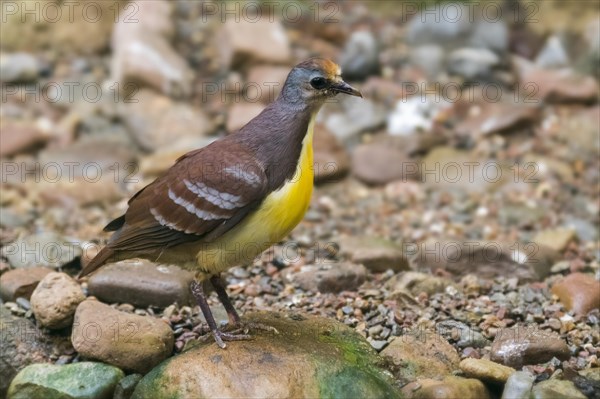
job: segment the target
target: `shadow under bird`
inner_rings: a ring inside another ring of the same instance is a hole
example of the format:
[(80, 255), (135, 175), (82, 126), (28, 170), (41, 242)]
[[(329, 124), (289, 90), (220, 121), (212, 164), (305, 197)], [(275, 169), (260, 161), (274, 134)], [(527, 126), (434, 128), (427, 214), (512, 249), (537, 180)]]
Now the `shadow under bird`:
[(243, 325), (227, 294), (220, 273), (233, 266), (249, 262), (266, 249), (285, 238), (302, 219), (309, 205), (313, 187), (313, 129), (316, 115), (324, 102), (340, 93), (362, 97), (360, 92), (342, 80), (340, 67), (328, 59), (311, 58), (295, 66), (289, 74), (278, 98), (241, 129), (203, 148), (192, 151), (180, 157), (168, 171), (135, 194), (129, 201), (126, 213), (107, 224), (105, 231), (114, 231), (107, 244), (82, 270), (80, 277), (88, 275), (109, 262), (130, 258), (141, 258), (178, 265), (196, 273), (190, 288), (201, 309), (217, 344), (224, 349), (226, 341), (250, 338), (239, 331), (226, 332), (219, 329), (208, 305), (202, 282), (209, 280), (227, 312), (230, 322), (235, 328), (250, 327)]

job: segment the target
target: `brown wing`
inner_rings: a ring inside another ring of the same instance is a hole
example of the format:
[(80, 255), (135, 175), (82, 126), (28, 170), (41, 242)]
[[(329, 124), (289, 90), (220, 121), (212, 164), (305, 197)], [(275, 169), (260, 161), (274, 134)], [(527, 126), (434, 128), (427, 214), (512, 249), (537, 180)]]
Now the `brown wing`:
[(137, 252), (157, 251), (187, 242), (199, 240), (213, 240), (233, 227), (251, 211), (257, 207), (266, 195), (267, 179), (264, 170), (251, 152), (232, 140), (220, 140), (204, 148), (191, 152), (180, 158), (168, 172), (140, 191), (131, 199), (122, 226), (109, 240), (108, 246), (116, 251)]

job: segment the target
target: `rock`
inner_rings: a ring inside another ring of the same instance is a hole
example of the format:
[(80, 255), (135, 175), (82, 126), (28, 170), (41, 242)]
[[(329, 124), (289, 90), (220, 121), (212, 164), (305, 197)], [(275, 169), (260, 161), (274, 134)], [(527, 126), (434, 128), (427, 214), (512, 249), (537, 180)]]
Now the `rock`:
[(281, 66), (259, 65), (253, 67), (249, 70), (247, 78), (245, 98), (250, 102), (259, 101), (264, 104), (268, 104), (274, 101), (280, 93), (289, 72), (289, 68)]
[(254, 339), (228, 343), (227, 350), (222, 350), (211, 340), (199, 344), (164, 362), (147, 374), (138, 385), (132, 398), (163, 397), (369, 397), (400, 397), (389, 378), (378, 366), (378, 357), (363, 338), (352, 330), (333, 320), (292, 314), (266, 313), (255, 313), (243, 318), (248, 321), (262, 323), (276, 328), (279, 334), (269, 332), (253, 331)]
[(65, 273), (52, 272), (46, 275), (40, 282), (31, 295), (31, 301), (32, 309), (37, 321), (43, 326), (52, 329), (59, 329), (67, 327), (71, 325), (77, 306), (86, 299), (79, 284)]
[(10, 386), (8, 394), (8, 399), (51, 398), (78, 398), (111, 399), (117, 382), (125, 375), (120, 369), (106, 364), (91, 362), (79, 362), (60, 366), (48, 364), (33, 364), (25, 368), (15, 377)]
[(554, 229), (541, 231), (537, 233), (533, 240), (536, 244), (544, 245), (557, 251), (563, 251), (572, 240), (576, 238), (575, 230), (573, 229), (558, 228), (560, 229)]
[(226, 128), (229, 133), (232, 133), (243, 127), (245, 125), (251, 120), (258, 115), (264, 110), (265, 106), (259, 103), (252, 103), (247, 102), (243, 103), (235, 103), (231, 106), (229, 110), (226, 124)]
[(113, 399), (130, 399), (137, 385), (143, 376), (140, 374), (130, 374), (119, 381), (115, 389)]
[(173, 146), (164, 150), (159, 150), (152, 154), (145, 156), (140, 160), (139, 167), (140, 172), (145, 176), (155, 176), (157, 177), (174, 165), (176, 160), (188, 152), (197, 149), (202, 148), (215, 141), (215, 137), (201, 137), (197, 138), (190, 138), (190, 140), (182, 140), (178, 142), (179, 146)]
[(113, 52), (111, 69), (113, 78), (121, 86), (123, 91), (137, 89), (141, 85), (148, 86), (160, 91), (164, 94), (175, 97), (184, 97), (189, 95), (191, 90), (193, 75), (185, 59), (174, 51), (169, 41), (174, 29), (171, 4), (167, 1), (161, 0), (152, 2), (136, 1), (131, 3), (135, 8), (137, 23), (131, 23), (126, 13), (120, 13), (119, 18), (115, 25), (112, 41)]
[(525, 365), (532, 365), (545, 362), (555, 357), (561, 360), (567, 360), (570, 356), (570, 352), (566, 342), (555, 333), (548, 332), (541, 330), (536, 327), (515, 326), (511, 328), (503, 328), (498, 331), (492, 345), (490, 355), (490, 360), (511, 367), (518, 369)]
[(531, 397), (533, 399), (586, 399), (586, 396), (576, 388), (573, 382), (565, 380), (553, 379), (548, 379), (533, 386)]
[(54, 335), (48, 336), (43, 334), (30, 319), (22, 318), (13, 316), (10, 311), (4, 306), (0, 306), (0, 337), (2, 337), (2, 345), (0, 345), (0, 396), (5, 397), (7, 391), (10, 383), (13, 378), (21, 369), (30, 364), (51, 361), (50, 357), (54, 350), (61, 351), (70, 348), (70, 343), (62, 337)]
[(522, 371), (517, 371), (510, 376), (506, 382), (502, 395), (502, 399), (530, 399), (531, 392), (535, 378), (530, 373)]
[(5, 301), (14, 301), (16, 298), (21, 297), (28, 299), (30, 298), (32, 293), (42, 278), (52, 271), (52, 269), (44, 267), (34, 267), (26, 269), (14, 269), (2, 274), (0, 278), (0, 297)]
[(386, 286), (391, 293), (399, 291), (404, 292), (409, 292), (411, 295), (416, 296), (423, 292), (424, 292), (431, 296), (436, 293), (441, 293), (445, 292), (446, 288), (454, 286), (454, 284), (451, 280), (420, 272), (406, 271), (395, 275), (386, 282)]
[(366, 271), (365, 266), (351, 263), (346, 262), (342, 263), (337, 263), (317, 265), (311, 265), (303, 266), (298, 272), (290, 271), (284, 272), (283, 277), (289, 283), (296, 284), (305, 291), (328, 293), (329, 292), (337, 293), (343, 291), (351, 291), (355, 290), (365, 281), (366, 275)]
[(597, 226), (591, 222), (585, 219), (576, 217), (569, 215), (564, 215), (564, 224), (567, 229), (575, 231), (577, 238), (583, 241), (589, 241), (593, 242), (598, 240), (598, 236), (599, 232)]
[(219, 35), (219, 47), (226, 67), (250, 61), (260, 61), (276, 63), (285, 63), (289, 61), (291, 57), (291, 51), (288, 37), (280, 21), (267, 18), (258, 18), (254, 21), (249, 18), (227, 18)]
[(593, 276), (580, 273), (572, 273), (552, 286), (552, 293), (555, 294), (568, 310), (573, 310), (576, 314), (585, 315), (592, 310), (600, 308), (600, 282), (596, 280)]
[(500, 63), (500, 58), (492, 51), (482, 48), (460, 48), (451, 52), (448, 57), (448, 70), (449, 72), (471, 80), (476, 79), (489, 79), (492, 73), (492, 69)]
[(122, 312), (95, 300), (88, 299), (79, 305), (76, 312), (71, 338), (73, 346), (82, 356), (103, 361), (123, 369), (143, 373), (147, 372), (170, 355), (173, 349), (174, 338), (172, 329), (164, 322), (155, 318)]
[(527, 93), (531, 100), (544, 101), (551, 103), (590, 103), (597, 100), (599, 88), (598, 83), (592, 76), (583, 76), (578, 74), (570, 68), (554, 69), (544, 69), (529, 65), (521, 61), (516, 61), (520, 82), (534, 83), (536, 90), (528, 90)]
[(3, 247), (2, 251), (13, 267), (18, 268), (29, 268), (39, 266), (57, 268), (65, 265), (71, 262), (81, 255), (82, 251), (79, 242), (67, 238), (53, 232), (44, 232), (27, 236)]
[(481, 380), (488, 383), (497, 384), (504, 384), (516, 370), (488, 360), (482, 359), (467, 358), (461, 361), (459, 367), (467, 377)]
[(541, 117), (541, 109), (536, 106), (532, 106), (519, 102), (495, 102), (487, 101), (477, 105), (478, 109), (477, 115), (473, 117), (467, 117), (456, 126), (455, 130), (461, 134), (468, 135), (476, 139), (480, 137), (497, 133), (505, 133), (531, 126), (539, 121)]
[(409, 384), (401, 389), (408, 399), (437, 399), (450, 398), (473, 399), (490, 399), (491, 395), (486, 387), (481, 381), (474, 379), (469, 379), (452, 376), (447, 376), (441, 381), (430, 379), (421, 379)]
[(380, 127), (385, 123), (386, 115), (386, 111), (381, 105), (367, 99), (362, 99), (354, 97), (345, 96), (349, 98), (335, 98), (341, 102), (344, 112), (334, 113), (328, 116), (325, 122), (326, 128), (334, 134), (343, 144), (347, 145), (358, 141), (358, 135), (362, 132), (376, 129)]
[[(466, 5), (456, 3), (446, 9), (444, 4), (439, 4), (429, 7), (413, 17), (407, 24), (406, 39), (409, 44), (413, 45), (433, 43), (448, 44), (459, 41), (469, 36), (472, 27), (470, 17), (469, 19), (470, 12)], [(443, 14), (446, 17), (440, 18)]]
[(213, 124), (201, 110), (182, 102), (174, 102), (169, 98), (143, 88), (135, 96), (138, 102), (126, 103), (122, 104), (119, 112), (135, 141), (144, 149), (148, 151), (154, 151), (158, 149), (164, 150), (168, 148), (177, 146), (178, 141), (205, 136), (213, 130)]
[(377, 74), (379, 69), (379, 52), (377, 40), (371, 31), (364, 30), (360, 31), (355, 31), (350, 37), (343, 50), (340, 60), (340, 65), (346, 79), (353, 80), (360, 80), (364, 79), (370, 75)]
[(353, 174), (360, 180), (371, 185), (382, 185), (397, 180), (403, 181), (420, 179), (420, 163), (407, 157), (406, 152), (400, 149), (376, 142), (377, 143), (363, 144), (356, 147), (352, 154), (352, 166)]
[[(508, 49), (509, 39), (509, 30), (504, 19), (492, 19), (484, 17), (476, 20), (473, 27), (473, 31), (468, 40), (469, 47), (481, 48), (485, 48), (493, 51), (499, 54), (503, 54)], [(474, 14), (478, 14), (477, 10)]]
[(316, 124), (313, 141), (314, 153), (314, 161), (315, 183), (329, 182), (340, 179), (347, 174), (350, 166), (350, 158), (346, 150), (341, 144), (335, 135), (334, 135), (322, 125)]
[(44, 52), (52, 47), (51, 58), (55, 54), (59, 55), (84, 54), (99, 54), (107, 48), (114, 21), (115, 13), (130, 15), (132, 11), (120, 11), (121, 5), (117, 4), (101, 2), (95, 3), (91, 6), (81, 3), (69, 6), (53, 2), (48, 5), (32, 6), (16, 3), (14, 7), (3, 6), (3, 16), (1, 33), (3, 50), (12, 51)]
[(3, 117), (0, 121), (0, 139), (2, 143), (0, 147), (0, 156), (4, 157), (16, 155), (36, 148), (44, 144), (48, 141), (49, 137), (40, 127), (39, 125), (31, 121), (19, 120)]
[(128, 260), (106, 266), (91, 276), (88, 282), (88, 289), (90, 294), (107, 303), (129, 303), (142, 308), (150, 306), (163, 307), (176, 303), (182, 306), (190, 304), (191, 296), (189, 287), (194, 277), (193, 273), (181, 269), (175, 266), (158, 265), (145, 260)]
[(538, 54), (535, 60), (536, 65), (542, 68), (555, 68), (566, 67), (570, 64), (569, 57), (561, 42), (560, 37), (553, 35), (548, 38), (545, 45)]
[(572, 380), (578, 390), (579, 390), (589, 399), (598, 399), (600, 391), (600, 368), (597, 367), (593, 368), (579, 371), (577, 376), (575, 376)]
[(445, 320), (436, 324), (436, 333), (450, 341), (456, 341), (456, 345), (460, 348), (465, 348), (470, 347), (477, 348), (481, 348), (489, 345), (489, 341), (478, 331), (469, 326), (464, 323), (454, 320)]
[(414, 47), (409, 54), (411, 63), (421, 69), (428, 76), (430, 80), (434, 81), (437, 76), (443, 71), (444, 67), (445, 56), (444, 49), (440, 46), (436, 44), (428, 44)]
[(471, 273), (486, 279), (492, 279), (498, 276), (510, 275), (518, 278), (522, 281), (535, 281), (539, 279), (537, 272), (538, 268), (541, 274), (547, 274), (554, 261), (536, 253), (537, 247), (531, 247), (524, 245), (503, 245), (495, 241), (443, 242), (431, 242), (422, 243), (417, 253), (411, 260), (416, 268), (423, 271), (439, 269), (445, 270), (455, 276), (461, 277)]
[(424, 333), (422, 336), (408, 335), (403, 335), (394, 339), (381, 353), (382, 356), (386, 357), (398, 367), (403, 380), (408, 381), (412, 381), (418, 378), (432, 378), (441, 379), (450, 374), (459, 367), (460, 358), (456, 350), (444, 338), (437, 336), (426, 336)]
[(433, 129), (435, 120), (442, 113), (449, 108), (451, 104), (445, 100), (433, 99), (430, 97), (414, 96), (397, 101), (395, 109), (390, 112), (387, 118), (387, 130), (391, 135), (398, 136), (409, 136), (419, 133), (429, 132)]
[(0, 81), (7, 83), (18, 83), (31, 82), (37, 79), (40, 67), (36, 58), (31, 53), (8, 53), (0, 52)]
[(364, 265), (368, 269), (372, 272), (384, 272), (388, 270), (399, 271), (408, 270), (409, 266), (408, 261), (402, 249), (402, 246), (382, 238), (366, 236), (341, 237), (338, 241), (339, 247), (339, 255), (349, 257), (352, 262)]

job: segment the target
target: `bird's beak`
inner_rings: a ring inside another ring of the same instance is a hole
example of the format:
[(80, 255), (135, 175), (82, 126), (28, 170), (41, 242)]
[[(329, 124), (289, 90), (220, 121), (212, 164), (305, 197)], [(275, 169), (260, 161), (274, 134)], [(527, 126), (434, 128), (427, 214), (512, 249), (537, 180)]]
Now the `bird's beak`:
[(351, 86), (342, 80), (338, 80), (340, 81), (334, 83), (331, 87), (331, 89), (337, 92), (352, 95), (352, 96), (363, 97), (361, 93), (356, 89)]

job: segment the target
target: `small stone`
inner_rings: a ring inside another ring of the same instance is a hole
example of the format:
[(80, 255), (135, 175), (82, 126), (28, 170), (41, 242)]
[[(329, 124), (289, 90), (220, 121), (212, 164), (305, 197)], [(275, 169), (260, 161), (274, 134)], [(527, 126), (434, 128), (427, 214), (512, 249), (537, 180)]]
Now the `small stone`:
[(370, 342), (370, 343), (373, 348), (374, 349), (379, 352), (380, 351), (385, 348), (388, 344), (389, 343), (385, 340), (374, 340)]
[[(140, 83), (158, 90), (167, 95), (175, 97), (184, 97), (190, 94), (192, 84), (193, 74), (188, 65), (186, 60), (172, 48), (170, 41), (174, 28), (172, 13), (172, 5), (168, 1), (161, 0), (152, 2), (138, 1), (132, 3), (136, 11), (136, 22), (128, 21), (126, 13), (120, 13), (115, 25), (112, 40), (113, 53), (111, 69), (113, 77), (120, 86), (123, 91), (138, 88)], [(131, 95), (131, 99), (136, 99), (137, 95), (134, 90)]]
[(560, 68), (569, 66), (569, 57), (561, 42), (560, 38), (556, 35), (553, 35), (548, 38), (544, 47), (540, 51), (535, 59), (535, 63), (542, 68)]
[(7, 83), (22, 83), (35, 81), (37, 79), (40, 68), (39, 64), (34, 55), (27, 53), (8, 53), (0, 52), (0, 81)]
[(351, 291), (355, 290), (365, 281), (366, 275), (366, 270), (364, 266), (346, 262), (344, 263), (337, 263), (329, 265), (319, 266), (313, 265), (303, 266), (299, 272), (289, 272), (283, 273), (284, 280), (290, 283), (297, 284), (304, 290), (314, 292), (323, 292), (321, 293), (331, 292), (335, 293), (343, 291)]
[(373, 33), (367, 30), (353, 32), (343, 50), (340, 60), (340, 65), (344, 73), (345, 79), (364, 79), (370, 75), (377, 74), (379, 67), (379, 52), (377, 40)]
[(489, 345), (489, 341), (482, 335), (482, 333), (461, 322), (453, 320), (446, 320), (436, 324), (436, 329), (440, 335), (449, 340), (457, 340), (456, 345), (461, 348), (469, 347), (482, 348)]
[(532, 365), (545, 362), (555, 357), (561, 360), (567, 360), (570, 356), (570, 352), (566, 342), (555, 333), (548, 332), (541, 330), (536, 327), (515, 326), (511, 328), (503, 328), (498, 331), (492, 344), (490, 355), (491, 360), (517, 369), (525, 365)]
[(474, 379), (469, 379), (452, 376), (447, 376), (441, 381), (430, 379), (420, 379), (403, 387), (402, 392), (410, 399), (452, 398), (471, 399), (490, 399), (491, 395), (485, 385), (481, 381)]
[(332, 134), (324, 125), (316, 124), (313, 141), (314, 151), (314, 161), (315, 183), (330, 182), (340, 178), (347, 174), (350, 167), (350, 158), (347, 151), (334, 134)]
[(267, 18), (259, 18), (252, 20), (248, 18), (227, 18), (224, 24), (221, 25), (222, 29), (218, 36), (220, 48), (225, 66), (238, 65), (249, 60), (256, 61), (263, 61), (275, 63), (284, 63), (290, 60), (291, 54), (291, 50), (287, 34), (280, 21)]
[(596, 280), (593, 276), (580, 273), (572, 273), (560, 281), (554, 284), (552, 288), (552, 293), (557, 296), (567, 309), (572, 310), (577, 314), (585, 315), (591, 310), (600, 308), (600, 281)]
[(325, 121), (325, 126), (345, 145), (354, 144), (358, 142), (360, 133), (366, 131), (375, 130), (385, 124), (387, 112), (382, 105), (371, 100), (358, 98), (351, 96), (339, 98), (344, 112), (338, 112), (330, 114)]
[(158, 265), (145, 260), (127, 260), (105, 266), (91, 276), (88, 282), (88, 289), (90, 294), (107, 303), (128, 303), (144, 308), (149, 306), (166, 307), (176, 302), (181, 306), (189, 304), (191, 300), (190, 285), (194, 278), (194, 274), (175, 266)]
[(516, 370), (488, 360), (482, 359), (475, 359), (469, 358), (461, 361), (459, 367), (464, 372), (467, 377), (474, 378), (490, 383), (497, 384), (504, 384), (508, 379)]
[(493, 68), (500, 63), (500, 58), (493, 52), (484, 48), (461, 48), (455, 50), (449, 54), (448, 61), (448, 70), (452, 73), (459, 75), (467, 79), (489, 79)]
[(27, 236), (19, 240), (6, 245), (2, 249), (3, 253), (8, 259), (12, 267), (19, 268), (29, 268), (39, 266), (57, 268), (65, 265), (72, 261), (81, 255), (82, 250), (78, 241), (72, 240), (53, 232), (45, 232)]
[(394, 243), (383, 238), (360, 236), (354, 236), (352, 237), (343, 237), (338, 240), (339, 248), (339, 255), (344, 256), (348, 256), (352, 262), (364, 265), (369, 270), (376, 273), (383, 272), (390, 270), (395, 272), (409, 269), (408, 261), (402, 250), (401, 244)]
[(76, 312), (71, 338), (73, 346), (82, 356), (103, 361), (123, 369), (142, 373), (146, 373), (172, 353), (174, 341), (173, 331), (165, 322), (154, 318), (121, 312), (96, 300), (88, 299), (79, 305)]
[(0, 278), (0, 297), (5, 301), (14, 301), (19, 297), (29, 299), (34, 290), (38, 284), (48, 273), (52, 272), (52, 269), (45, 267), (34, 267), (26, 269), (16, 269), (10, 270), (2, 275)]
[(397, 274), (387, 281), (386, 285), (391, 292), (400, 291), (405, 291), (410, 293), (415, 296), (419, 295), (420, 293), (424, 292), (430, 295), (437, 293), (445, 292), (446, 288), (455, 285), (451, 280), (429, 274), (419, 272), (405, 271)]
[(545, 230), (538, 233), (533, 239), (535, 243), (549, 247), (557, 251), (563, 251), (572, 240), (576, 238), (575, 229), (570, 229), (561, 228), (559, 229)]
[(65, 273), (52, 272), (46, 275), (40, 282), (34, 291), (31, 296), (31, 301), (32, 309), (37, 321), (43, 326), (52, 329), (59, 329), (67, 327), (71, 325), (76, 309), (81, 302), (85, 300), (85, 296), (82, 291), (78, 283)]
[(583, 393), (577, 389), (573, 382), (565, 380), (553, 379), (548, 379), (533, 386), (531, 398), (534, 399), (587, 399)]
[(400, 367), (402, 377), (410, 381), (420, 378), (442, 378), (452, 373), (459, 366), (460, 358), (456, 350), (452, 345), (442, 337), (435, 335), (432, 337), (409, 335), (404, 335), (394, 339), (381, 353), (382, 356), (387, 357), (396, 365)]
[(393, 181), (400, 180), (405, 182), (409, 180), (419, 180), (420, 176), (420, 163), (408, 157), (405, 151), (401, 149), (381, 143), (377, 143), (363, 144), (356, 147), (352, 154), (352, 166), (353, 174), (360, 180), (371, 185), (379, 185), (386, 184)]
[(149, 151), (175, 149), (183, 142), (193, 139), (197, 139), (207, 135), (213, 130), (213, 124), (207, 115), (202, 110), (184, 102), (174, 102), (168, 97), (156, 93), (147, 89), (141, 89), (135, 95), (136, 102), (120, 104), (118, 111), (126, 126), (137, 143), (145, 150)]
[(124, 377), (124, 373), (120, 369), (106, 364), (91, 362), (79, 362), (66, 365), (33, 364), (20, 371), (11, 383), (8, 393), (8, 398), (13, 399), (48, 398), (111, 398), (118, 381)]
[(535, 378), (530, 373), (522, 371), (517, 371), (510, 376), (506, 382), (502, 395), (502, 399), (530, 399), (531, 392)]
[(137, 385), (143, 376), (140, 374), (130, 374), (120, 380), (115, 389), (113, 399), (130, 399)]

